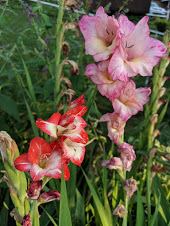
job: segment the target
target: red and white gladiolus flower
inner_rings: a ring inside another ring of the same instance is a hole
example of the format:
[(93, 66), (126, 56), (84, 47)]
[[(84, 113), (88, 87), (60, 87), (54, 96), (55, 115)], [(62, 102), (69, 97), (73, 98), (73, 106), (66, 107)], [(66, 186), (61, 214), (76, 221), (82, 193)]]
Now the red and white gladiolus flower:
[(65, 180), (69, 180), (70, 174), (67, 166), (69, 161), (62, 158), (62, 153), (61, 149), (55, 149), (54, 145), (53, 144), (51, 145), (48, 143), (43, 139), (39, 137), (36, 137), (31, 141), (28, 153), (25, 153), (16, 158), (14, 163), (15, 167), (17, 170), (27, 172), (25, 171), (30, 171), (30, 174), (34, 182), (46, 176), (47, 177), (51, 177), (57, 179), (61, 178), (62, 172), (62, 166), (63, 168), (64, 176)]

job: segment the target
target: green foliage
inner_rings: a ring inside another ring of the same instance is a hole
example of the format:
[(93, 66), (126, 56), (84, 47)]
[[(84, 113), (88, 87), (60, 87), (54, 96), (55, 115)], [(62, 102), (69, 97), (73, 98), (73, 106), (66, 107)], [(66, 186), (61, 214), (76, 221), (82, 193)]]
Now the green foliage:
[(67, 195), (66, 184), (64, 179), (64, 175), (62, 170), (61, 188), (61, 195), (60, 204), (59, 221), (59, 226), (71, 226), (72, 224), (70, 212), (69, 208)]

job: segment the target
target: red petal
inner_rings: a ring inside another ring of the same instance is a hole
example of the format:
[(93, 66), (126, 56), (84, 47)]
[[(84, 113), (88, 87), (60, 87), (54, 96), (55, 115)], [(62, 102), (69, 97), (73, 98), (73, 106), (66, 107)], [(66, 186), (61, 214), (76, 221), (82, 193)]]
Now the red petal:
[(50, 143), (49, 143), (52, 149), (52, 151), (62, 151), (62, 148), (59, 142), (58, 141), (54, 141)]
[(55, 113), (46, 121), (52, 123), (56, 125), (58, 125), (59, 120), (61, 116), (61, 114), (59, 113)]
[(47, 170), (45, 169), (40, 168), (37, 164), (34, 164), (30, 171), (31, 179), (32, 177), (33, 181), (36, 181), (42, 178), (45, 174)]
[(86, 144), (88, 141), (88, 136), (85, 130), (83, 129), (81, 129), (77, 131), (69, 134), (64, 134), (63, 136), (67, 137), (68, 138), (72, 141), (78, 143)]
[(84, 104), (83, 106), (80, 106), (75, 108), (68, 111), (63, 115), (61, 116), (61, 120), (62, 120), (67, 117), (73, 115), (82, 116), (87, 112), (87, 108)]
[(70, 107), (74, 108), (82, 105), (85, 104), (84, 98), (84, 94), (82, 95), (75, 100), (71, 102), (68, 106), (69, 107)]
[[(41, 119), (37, 119), (36, 124), (37, 127), (39, 128), (45, 133), (49, 135), (54, 138), (57, 138), (57, 125), (53, 123), (46, 121), (45, 121)], [(50, 117), (49, 121), (51, 119)]]
[[(50, 177), (57, 179), (61, 179), (62, 175), (61, 170), (60, 173), (58, 169), (53, 169), (55, 170), (49, 170), (46, 174), (45, 176)], [(70, 178), (70, 173), (68, 168), (67, 165), (63, 164), (63, 168), (64, 178), (66, 181)]]
[(14, 165), (17, 170), (27, 172), (25, 171), (30, 171), (30, 170), (32, 166), (28, 159), (28, 153), (25, 153), (21, 155), (15, 159), (14, 164)]
[(30, 146), (28, 152), (28, 158), (31, 164), (33, 165), (34, 163), (37, 164), (38, 164), (38, 161), (40, 157), (44, 154), (48, 154), (48, 157), (50, 153), (51, 155), (52, 150), (50, 144), (45, 140), (39, 137), (37, 137), (35, 138), (31, 141)]

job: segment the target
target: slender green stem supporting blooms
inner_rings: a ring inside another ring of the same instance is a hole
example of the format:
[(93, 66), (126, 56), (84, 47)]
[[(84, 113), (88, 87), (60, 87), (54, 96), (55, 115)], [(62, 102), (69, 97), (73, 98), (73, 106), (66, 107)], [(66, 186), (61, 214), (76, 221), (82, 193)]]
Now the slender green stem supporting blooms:
[(56, 34), (56, 45), (55, 62), (55, 80), (54, 97), (54, 104), (56, 104), (56, 99), (59, 92), (60, 84), (61, 70), (58, 68), (60, 63), (61, 53), (62, 38), (63, 38), (65, 28), (62, 21), (63, 17), (64, 7), (64, 0), (60, 0), (58, 15), (57, 20), (56, 31), (55, 36)]
[[(127, 226), (127, 222), (128, 210), (128, 201), (126, 192), (124, 189), (124, 195), (125, 209), (125, 213), (123, 219), (123, 224), (121, 225), (126, 226)], [(124, 180), (126, 180), (126, 172), (124, 169)]]
[(31, 218), (32, 226), (39, 226), (40, 225), (39, 222), (39, 216), (38, 209), (37, 200), (33, 200), (31, 207), (31, 211), (30, 212)]
[(148, 215), (148, 223), (151, 218), (151, 203), (150, 199), (151, 189), (151, 171), (152, 161), (152, 157), (150, 157), (147, 164), (147, 201)]

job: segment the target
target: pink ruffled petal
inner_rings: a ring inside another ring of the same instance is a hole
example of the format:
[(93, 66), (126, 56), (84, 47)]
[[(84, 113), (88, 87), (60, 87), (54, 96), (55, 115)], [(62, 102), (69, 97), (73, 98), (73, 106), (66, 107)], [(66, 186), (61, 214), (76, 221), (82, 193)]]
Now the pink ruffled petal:
[(153, 66), (152, 60), (148, 55), (144, 54), (141, 57), (135, 58), (128, 62), (127, 60), (127, 63), (133, 70), (136, 74), (140, 74), (142, 76), (152, 76), (152, 72)]
[(133, 77), (137, 75), (137, 73), (133, 71), (133, 70), (130, 65), (129, 66), (126, 62), (125, 56), (122, 57), (122, 51), (124, 51), (118, 48), (117, 48), (112, 57), (109, 64), (108, 70), (113, 80), (118, 80), (126, 82), (128, 81), (129, 77)]
[(167, 48), (162, 42), (158, 40), (153, 38), (149, 38), (148, 43), (148, 44), (145, 54), (147, 54), (150, 58), (151, 60), (152, 58), (152, 66), (154, 66), (159, 62), (161, 58), (167, 56)]
[(81, 20), (80, 20), (78, 24), (83, 35), (85, 39), (90, 39), (92, 37), (97, 37), (96, 24), (96, 22), (94, 16), (89, 16), (85, 15), (87, 16), (83, 16)]
[(85, 43), (85, 47), (86, 51), (85, 53), (90, 55), (94, 55), (94, 58), (96, 54), (101, 54), (101, 56), (97, 58), (99, 59), (97, 61), (105, 60), (109, 58), (109, 54), (111, 53), (108, 49), (106, 44), (105, 44), (104, 40), (101, 39), (97, 37), (92, 37), (92, 38), (87, 40)]
[(14, 164), (14, 165), (17, 170), (27, 172), (25, 171), (30, 171), (30, 170), (32, 166), (28, 158), (28, 153), (25, 153), (21, 155), (15, 159)]
[(151, 94), (151, 90), (150, 87), (146, 87), (148, 88), (140, 88), (136, 89), (136, 91), (134, 95), (134, 98), (139, 101), (141, 105), (143, 105), (149, 101), (149, 95)]
[(146, 16), (139, 21), (133, 30), (126, 39), (125, 45), (124, 48), (126, 47), (126, 50), (128, 54), (128, 59), (131, 60), (131, 59), (136, 58), (143, 55), (147, 48), (147, 40), (149, 37), (150, 32), (149, 31), (149, 27), (147, 23), (149, 18), (150, 17)]
[(127, 36), (132, 32), (135, 27), (135, 24), (128, 20), (128, 18), (122, 14), (119, 16), (118, 22), (120, 26), (120, 27), (123, 31), (125, 35), (126, 36)]
[(124, 88), (125, 84), (124, 82), (118, 80), (112, 83), (113, 84), (108, 84), (98, 85), (97, 87), (99, 91), (102, 95), (107, 97), (108, 98), (112, 101), (113, 98), (117, 98), (120, 94), (122, 89)]
[(114, 112), (115, 113), (108, 113), (102, 116), (99, 121), (102, 122), (106, 121), (107, 122), (108, 134), (109, 138), (116, 144), (118, 145), (120, 140), (121, 135), (124, 133), (124, 128), (126, 120), (125, 122), (123, 119), (119, 116), (121, 115), (119, 115)]

